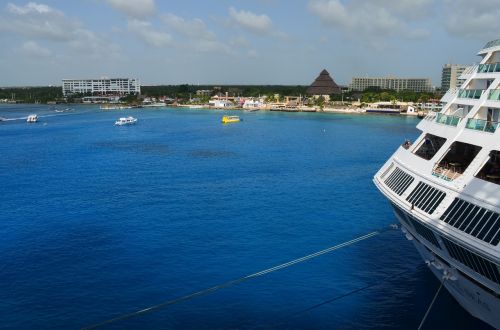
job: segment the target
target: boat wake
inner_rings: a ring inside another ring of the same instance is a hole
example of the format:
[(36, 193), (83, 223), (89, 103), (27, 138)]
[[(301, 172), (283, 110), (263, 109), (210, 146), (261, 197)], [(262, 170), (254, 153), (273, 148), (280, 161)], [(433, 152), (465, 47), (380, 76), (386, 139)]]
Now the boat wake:
[[(39, 115), (38, 118), (45, 118), (62, 116), (66, 116), (79, 114), (81, 113), (77, 113), (73, 112), (71, 113), (61, 113), (55, 114)], [(3, 121), (7, 122), (8, 121), (15, 121), (28, 120), (26, 119), (30, 116), (22, 116), (24, 117), (20, 117), (10, 118), (0, 117), (0, 122)]]

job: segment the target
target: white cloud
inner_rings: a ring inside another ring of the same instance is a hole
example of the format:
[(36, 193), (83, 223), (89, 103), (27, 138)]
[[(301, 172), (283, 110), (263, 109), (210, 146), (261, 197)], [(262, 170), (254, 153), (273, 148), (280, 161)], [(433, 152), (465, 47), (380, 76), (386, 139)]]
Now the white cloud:
[(198, 18), (192, 19), (188, 19), (172, 14), (167, 14), (160, 17), (166, 25), (177, 33), (183, 37), (176, 43), (178, 47), (193, 51), (200, 53), (215, 53), (232, 54), (234, 53), (227, 44), (218, 40), (216, 34), (208, 29), (204, 21)]
[(243, 10), (239, 11), (233, 7), (229, 7), (229, 14), (231, 21), (238, 26), (252, 33), (259, 35), (273, 34), (273, 28), (272, 21), (267, 15), (263, 14), (259, 15), (252, 12)]
[(319, 43), (322, 44), (328, 44), (330, 40), (329, 39), (327, 36), (321, 36), (319, 39)]
[(54, 9), (46, 5), (31, 2), (24, 6), (17, 6), (11, 3), (8, 4), (6, 9), (7, 15), (0, 18), (0, 31), (5, 31), (12, 32), (33, 38), (43, 38), (58, 41), (66, 41), (72, 39), (71, 31), (79, 27), (79, 23), (66, 17), (61, 11)]
[(155, 0), (106, 0), (114, 9), (119, 11), (125, 14), (130, 17), (137, 18), (143, 18), (155, 14)]
[(254, 58), (254, 59), (259, 57), (259, 55), (257, 51), (253, 49), (249, 50), (248, 49), (247, 56), (250, 58)]
[[(9, 3), (6, 7), (5, 14), (0, 16), (0, 32), (6, 32), (38, 40), (47, 40), (66, 44), (68, 48), (80, 52), (86, 56), (93, 58), (97, 57), (101, 58), (105, 57), (114, 56), (118, 53), (118, 46), (110, 42), (103, 37), (89, 30), (85, 29), (79, 21), (66, 16), (62, 11), (53, 8), (47, 5), (31, 2), (23, 6), (19, 6)], [(34, 41), (28, 41), (28, 43), (23, 45), (23, 51), (42, 54), (47, 52)]]
[(231, 46), (239, 48), (248, 48), (250, 47), (250, 43), (245, 37), (241, 36), (236, 36), (238, 37), (231, 38), (229, 42)]
[(206, 53), (217, 53), (232, 54), (234, 53), (229, 46), (222, 42), (215, 40), (191, 40), (186, 44), (188, 48), (193, 50), (197, 52)]
[(190, 20), (188, 20), (173, 14), (167, 14), (162, 16), (162, 20), (171, 28), (177, 32), (185, 36), (196, 39), (213, 40), (216, 38), (215, 33), (208, 30), (206, 24), (202, 20), (197, 18)]
[(41, 46), (37, 43), (34, 41), (27, 41), (25, 42), (24, 42), (20, 49), (22, 53), (23, 53), (31, 57), (47, 57), (51, 56), (51, 51), (48, 49)]
[(498, 31), (500, 31), (500, 9), (498, 0), (477, 0), (472, 3), (468, 1), (460, 0), (446, 0), (445, 3), (447, 10), (445, 14), (445, 29), (451, 34), (459, 37), (478, 38), (483, 39), (494, 38), (498, 38)]
[(150, 45), (156, 47), (164, 47), (170, 44), (173, 38), (170, 34), (161, 31), (155, 30), (150, 22), (134, 19), (128, 21), (128, 30), (136, 35), (145, 42)]
[(80, 54), (93, 59), (100, 59), (101, 61), (107, 59), (115, 59), (122, 58), (122, 54), (118, 45), (111, 42), (103, 38), (92, 31), (85, 29), (76, 29), (72, 34), (74, 38), (69, 42), (69, 46), (75, 51)]
[(14, 14), (23, 15), (25, 15), (30, 13), (47, 14), (45, 13), (57, 12), (48, 6), (43, 4), (38, 4), (33, 2), (29, 2), (26, 6), (22, 7), (17, 6), (11, 3), (10, 2), (7, 6), (8, 11)]
[(435, 0), (396, 0), (398, 1), (390, 0), (371, 0), (370, 3), (375, 6), (385, 8), (395, 15), (403, 19), (408, 20), (413, 20), (425, 18), (432, 16), (434, 10), (431, 10), (431, 6), (434, 4)]
[(423, 19), (425, 13), (431, 12), (429, 7), (432, 3), (432, 0), (398, 0), (397, 2), (392, 0), (374, 0), (370, 1), (356, 0), (345, 1), (335, 0), (310, 0), (308, 6), (310, 11), (319, 18), (325, 24), (338, 29), (352, 37), (367, 38), (374, 40), (380, 40), (392, 36), (398, 36), (410, 39), (420, 39), (428, 36), (429, 32), (423, 28), (414, 27), (415, 24), (411, 24)]

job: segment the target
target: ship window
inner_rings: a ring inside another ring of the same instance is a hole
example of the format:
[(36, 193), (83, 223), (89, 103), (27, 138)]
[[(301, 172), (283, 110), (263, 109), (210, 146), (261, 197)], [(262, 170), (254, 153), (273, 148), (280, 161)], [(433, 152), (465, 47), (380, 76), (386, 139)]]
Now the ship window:
[(432, 214), (447, 194), (422, 182), (420, 182), (417, 186), (411, 193), (406, 200), (413, 206), (411, 207), (416, 207), (429, 214)]
[(413, 217), (409, 215), (407, 218), (413, 226), (418, 234), (433, 245), (438, 248), (440, 248), (439, 244), (435, 236), (434, 235), (433, 231), (421, 223)]
[(500, 184), (500, 151), (492, 150), (488, 160), (480, 171), (476, 176), (478, 178), (490, 182), (497, 184)]
[(408, 217), (406, 213), (400, 208), (394, 204), (392, 203), (391, 203), (394, 210), (398, 217), (402, 222), (408, 226), (410, 226), (409, 222), (408, 221)]
[(443, 242), (451, 257), (456, 260), (478, 273), (498, 284), (500, 284), (500, 274), (498, 270), (497, 265), (490, 261), (478, 255), (443, 237), (442, 238)]
[(500, 214), (475, 205), (459, 198), (455, 198), (455, 199), (439, 219), (458, 229), (485, 242), (496, 246), (500, 241)]
[(389, 188), (397, 194), (400, 195), (409, 187), (414, 180), (414, 178), (399, 168), (397, 167), (388, 177), (384, 182)]
[(479, 152), (481, 149), (481, 147), (474, 145), (457, 141), (451, 145), (451, 146), (447, 153), (435, 167), (433, 170), (433, 175), (440, 177), (448, 181), (454, 180), (464, 172)]
[(424, 138), (421, 142), (419, 148), (415, 152), (416, 155), (429, 161), (439, 150), (446, 141), (446, 139), (435, 135), (430, 134), (426, 134)]

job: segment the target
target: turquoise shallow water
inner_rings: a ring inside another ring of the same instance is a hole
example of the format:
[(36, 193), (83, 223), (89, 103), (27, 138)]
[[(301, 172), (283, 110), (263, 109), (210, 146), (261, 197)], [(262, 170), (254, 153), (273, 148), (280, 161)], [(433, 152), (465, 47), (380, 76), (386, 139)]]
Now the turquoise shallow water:
[[(71, 112), (57, 113), (49, 106), (0, 105), (0, 117), (15, 119), (35, 113), (41, 116), (40, 123), (29, 125), (23, 119), (0, 122), (0, 191), (1, 195), (0, 232), (0, 327), (24, 329), (56, 329), (79, 328), (240, 277), (340, 243), (395, 222), (390, 207), (372, 184), (372, 176), (404, 139), (417, 137), (416, 119), (385, 116), (342, 115), (307, 113), (239, 113), (244, 122), (225, 126), (220, 123), (221, 114), (234, 112), (171, 109), (103, 111), (91, 106), (76, 106)], [(425, 267), (411, 244), (396, 230), (313, 260), (165, 309), (117, 323), (109, 328), (219, 329), (416, 328), (439, 284)], [(483, 324), (470, 316), (444, 291), (428, 319), (428, 327), (485, 328)], [(407, 272), (379, 285), (330, 303), (321, 303), (406, 270)], [(136, 126), (114, 127), (114, 120), (123, 115), (132, 115), (140, 119)]]

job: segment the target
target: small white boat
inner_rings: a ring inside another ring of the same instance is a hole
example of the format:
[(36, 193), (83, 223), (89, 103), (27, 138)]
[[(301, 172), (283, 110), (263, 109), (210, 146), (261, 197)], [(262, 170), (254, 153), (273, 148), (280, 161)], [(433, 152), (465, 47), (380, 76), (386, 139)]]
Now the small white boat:
[(27, 122), (30, 123), (36, 123), (38, 120), (38, 116), (36, 114), (32, 114), (27, 117)]
[(126, 125), (131, 125), (136, 123), (138, 119), (131, 116), (128, 117), (122, 117), (118, 119), (115, 123), (115, 125), (121, 126)]
[(144, 102), (143, 107), (165, 107), (166, 105), (166, 103), (164, 102), (157, 102), (153, 103), (145, 103)]

